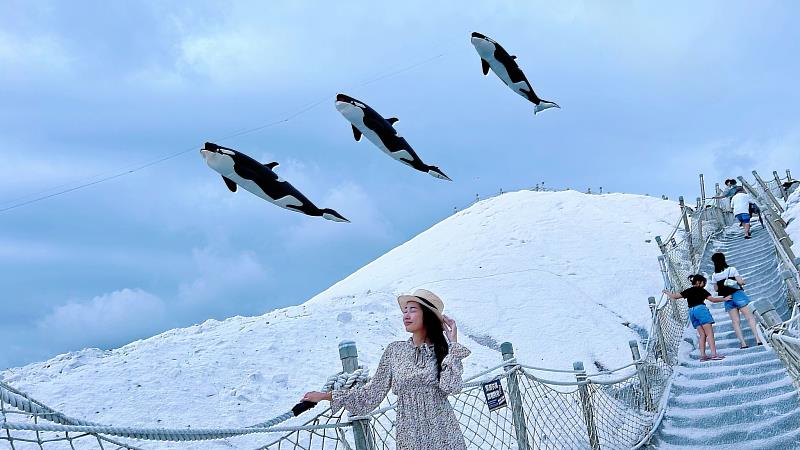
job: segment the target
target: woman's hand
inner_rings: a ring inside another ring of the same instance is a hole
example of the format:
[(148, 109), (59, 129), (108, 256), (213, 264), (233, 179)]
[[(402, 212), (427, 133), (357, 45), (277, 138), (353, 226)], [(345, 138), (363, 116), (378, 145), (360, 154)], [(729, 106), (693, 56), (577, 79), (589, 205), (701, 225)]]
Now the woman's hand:
[(443, 314), (442, 317), (444, 328), (444, 332), (448, 339), (452, 343), (457, 343), (457, 326), (455, 321), (447, 316)]
[(332, 401), (332, 395), (330, 391), (325, 393), (316, 391), (312, 391), (306, 393), (300, 401), (308, 401), (318, 403), (323, 400)]

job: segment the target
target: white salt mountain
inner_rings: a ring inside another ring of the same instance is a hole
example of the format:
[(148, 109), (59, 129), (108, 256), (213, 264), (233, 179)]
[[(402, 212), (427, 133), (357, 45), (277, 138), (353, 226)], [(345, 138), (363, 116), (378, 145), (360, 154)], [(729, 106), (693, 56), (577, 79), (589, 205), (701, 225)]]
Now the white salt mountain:
[[(460, 341), (474, 352), (465, 362), (466, 374), (474, 373), (500, 362), (499, 343), (511, 340), (522, 363), (571, 370), (573, 361), (583, 360), (589, 371), (620, 366), (632, 361), (627, 341), (638, 338), (649, 325), (648, 296), (658, 296), (662, 287), (654, 236), (668, 234), (680, 215), (676, 203), (645, 196), (619, 194), (587, 195), (571, 191), (554, 193), (521, 191), (482, 201), (446, 219), (369, 264), (303, 304), (254, 317), (235, 317), (171, 331), (109, 351), (87, 349), (1, 373), (3, 380), (68, 415), (96, 422), (135, 427), (204, 428), (248, 426), (287, 411), (306, 391), (319, 389), (327, 376), (342, 369), (336, 347), (341, 340), (356, 340), (361, 363), (374, 370), (387, 343), (406, 339), (395, 295), (423, 287), (438, 293), (446, 303), (445, 311), (459, 323)], [(204, 448), (256, 448), (265, 437), (256, 435), (202, 444)], [(147, 443), (143, 448), (189, 448), (185, 444)]]

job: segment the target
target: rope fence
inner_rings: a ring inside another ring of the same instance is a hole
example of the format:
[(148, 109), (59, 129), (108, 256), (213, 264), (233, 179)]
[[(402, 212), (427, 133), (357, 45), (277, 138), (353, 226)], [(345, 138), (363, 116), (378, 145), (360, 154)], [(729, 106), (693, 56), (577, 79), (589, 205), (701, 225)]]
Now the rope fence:
[[(688, 318), (687, 303), (670, 299), (662, 295), (658, 301), (653, 296), (647, 300), (652, 314), (648, 337), (641, 342), (630, 341), (631, 362), (619, 368), (588, 374), (582, 361), (574, 362), (572, 370), (535, 367), (517, 362), (511, 343), (501, 345), (502, 359), (497, 365), (465, 379), (462, 392), (449, 397), (468, 447), (477, 450), (579, 449), (638, 448), (646, 444), (660, 424)], [(300, 425), (289, 426), (284, 423), (312, 405), (306, 405), (250, 427), (221, 429), (142, 429), (105, 425), (73, 419), (33, 399), (5, 383), (0, 382), (0, 439), (14, 450), (25, 448), (44, 449), (67, 448), (131, 449), (160, 448), (157, 443), (224, 439), (255, 434), (264, 435), (262, 450), (395, 450), (395, 404), (392, 394), (375, 410), (364, 416), (350, 417), (344, 412), (325, 409)], [(656, 239), (662, 253), (659, 262), (666, 287), (677, 291), (688, 287), (688, 274), (695, 272), (712, 236), (725, 226), (725, 216), (716, 201), (700, 201), (694, 210), (681, 202), (681, 217), (666, 240)], [(358, 364), (355, 342), (342, 342), (338, 347), (344, 370), (328, 379), (322, 390), (348, 388), (369, 382), (368, 371)]]
[(779, 257), (779, 266), (786, 289), (786, 313), (782, 315), (777, 311), (784, 309), (782, 305), (774, 305), (767, 301), (759, 301), (754, 304), (755, 314), (760, 332), (784, 364), (798, 391), (800, 392), (800, 258), (796, 257), (792, 249), (793, 242), (786, 232), (786, 223), (781, 216), (785, 210), (790, 188), (795, 183), (788, 170), (786, 179), (781, 179), (777, 172), (773, 172), (774, 180), (764, 181), (756, 171), (752, 171), (756, 182), (750, 183), (739, 177), (745, 188), (765, 216), (765, 227)]

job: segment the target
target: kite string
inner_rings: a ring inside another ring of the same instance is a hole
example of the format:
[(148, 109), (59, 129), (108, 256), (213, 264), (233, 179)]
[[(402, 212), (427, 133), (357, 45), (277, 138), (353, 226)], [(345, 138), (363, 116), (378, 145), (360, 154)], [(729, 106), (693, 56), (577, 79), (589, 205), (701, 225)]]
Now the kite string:
[[(44, 192), (50, 191), (72, 183), (66, 183), (0, 203), (4, 205), (10, 205), (0, 209), (1, 213), (34, 203), (118, 178), (177, 157), (197, 149), (194, 146), (169, 155), (135, 166), (116, 171), (112, 175), (103, 176), (111, 171), (75, 180), (80, 181), (103, 177), (99, 179), (82, 183), (76, 186), (44, 195), (25, 201), (19, 201)], [(238, 131), (213, 140), (223, 141), (272, 127), (289, 121), (315, 108), (331, 98), (330, 94), (281, 119), (258, 126)], [(400, 74), (434, 61), (444, 56), (445, 52), (407, 66), (381, 74), (346, 89), (356, 89)]]

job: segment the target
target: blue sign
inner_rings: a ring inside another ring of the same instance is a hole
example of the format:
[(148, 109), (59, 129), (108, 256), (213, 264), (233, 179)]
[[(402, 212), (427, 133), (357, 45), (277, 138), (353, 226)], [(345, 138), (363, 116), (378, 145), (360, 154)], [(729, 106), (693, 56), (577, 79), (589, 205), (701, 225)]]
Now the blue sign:
[(507, 405), (503, 389), (500, 380), (495, 380), (490, 382), (489, 382), (482, 385), (486, 400), (487, 405), (490, 411), (494, 411), (507, 406)]

